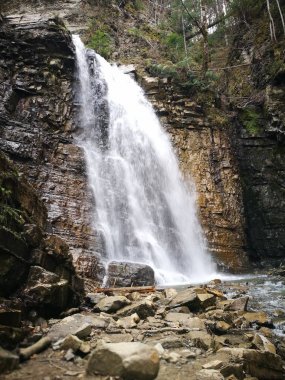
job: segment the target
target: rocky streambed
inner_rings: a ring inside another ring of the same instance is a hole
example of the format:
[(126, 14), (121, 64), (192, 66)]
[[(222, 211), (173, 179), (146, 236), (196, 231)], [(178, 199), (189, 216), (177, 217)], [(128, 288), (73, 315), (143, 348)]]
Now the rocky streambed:
[[(3, 379), (28, 379), (33, 378), (46, 380), (75, 378), (108, 379), (199, 379), (258, 379), (262, 380), (285, 379), (285, 335), (280, 328), (276, 334), (274, 314), (281, 318), (284, 306), (282, 292), (274, 298), (279, 300), (279, 308), (266, 312), (259, 307), (263, 305), (258, 290), (267, 286), (268, 278), (259, 278), (228, 283), (215, 280), (206, 285), (194, 286), (182, 289), (158, 289), (141, 287), (137, 289), (117, 288), (110, 291), (89, 293), (79, 308), (70, 310), (61, 315), (61, 319), (52, 319), (46, 320), (31, 313), (29, 319), (24, 324), (29, 333), (16, 350), (12, 351), (8, 344), (0, 343), (11, 350), (0, 350), (0, 369), (13, 371), (2, 376)], [(282, 277), (270, 277), (276, 280), (275, 285), (282, 281)], [(10, 310), (9, 321), (17, 317)], [(252, 289), (256, 289), (257, 299), (252, 294)], [(257, 310), (251, 309), (256, 304)]]

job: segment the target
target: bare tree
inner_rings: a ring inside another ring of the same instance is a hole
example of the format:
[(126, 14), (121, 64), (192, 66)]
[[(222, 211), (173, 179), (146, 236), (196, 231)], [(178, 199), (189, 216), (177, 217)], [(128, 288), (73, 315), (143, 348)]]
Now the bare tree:
[(285, 35), (285, 25), (284, 18), (280, 5), (279, 0), (276, 0), (277, 5), (279, 12), (283, 28), (284, 33)]
[(272, 40), (275, 41), (276, 41), (276, 36), (274, 20), (273, 19), (270, 8), (270, 1), (268, 0), (266, 0), (267, 4), (267, 8), (270, 21), (269, 23), (270, 31), (270, 35)]

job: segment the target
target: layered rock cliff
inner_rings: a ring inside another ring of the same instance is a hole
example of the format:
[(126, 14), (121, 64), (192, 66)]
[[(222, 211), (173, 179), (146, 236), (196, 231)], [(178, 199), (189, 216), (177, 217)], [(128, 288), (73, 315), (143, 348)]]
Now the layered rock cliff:
[[(74, 142), (72, 135), (76, 128), (73, 100), (73, 86), (75, 70), (74, 52), (70, 34), (57, 18), (41, 21), (39, 17), (32, 21), (28, 18), (21, 19), (12, 17), (3, 21), (1, 29), (1, 80), (2, 84), (1, 99), (1, 108), (0, 143), (2, 151), (9, 155), (17, 165), (19, 172), (32, 183), (45, 203), (48, 215), (47, 231), (63, 238), (68, 245), (75, 262), (79, 260), (80, 273), (96, 279), (101, 270), (96, 267), (94, 243), (95, 235), (89, 218), (92, 202), (87, 186), (83, 151)], [(92, 251), (92, 260), (88, 259)]]

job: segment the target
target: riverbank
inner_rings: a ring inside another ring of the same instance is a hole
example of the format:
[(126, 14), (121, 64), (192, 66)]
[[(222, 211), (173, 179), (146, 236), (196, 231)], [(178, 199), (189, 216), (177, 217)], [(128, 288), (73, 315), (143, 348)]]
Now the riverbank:
[[(127, 351), (131, 351), (136, 341), (146, 345), (147, 349), (154, 349), (159, 357), (159, 370), (157, 379), (250, 379), (254, 378), (267, 379), (284, 379), (285, 340), (284, 324), (280, 324), (285, 315), (284, 292), (284, 278), (280, 275), (266, 275), (228, 282), (217, 280), (212, 281), (206, 285), (179, 289), (168, 288), (156, 290), (150, 293), (122, 292), (119, 288), (111, 294), (97, 293), (88, 294), (83, 305), (66, 313), (64, 318), (46, 320), (40, 317), (24, 322), (30, 333), (20, 345), (21, 349), (15, 352), (15, 365), (20, 358), (21, 363), (18, 369), (2, 377), (6, 380), (41, 378), (46, 380), (76, 378), (87, 378), (87, 372), (92, 373), (92, 379), (120, 379), (115, 374), (115, 360), (108, 351), (115, 348), (111, 345), (124, 343)], [(50, 347), (26, 360), (21, 359), (23, 348), (46, 336), (51, 340)], [(102, 347), (108, 364), (104, 370), (99, 366), (90, 369), (91, 357), (96, 356)], [(138, 368), (145, 359), (138, 353), (135, 364)], [(141, 375), (140, 379), (154, 378)], [(121, 378), (128, 378), (126, 374)]]

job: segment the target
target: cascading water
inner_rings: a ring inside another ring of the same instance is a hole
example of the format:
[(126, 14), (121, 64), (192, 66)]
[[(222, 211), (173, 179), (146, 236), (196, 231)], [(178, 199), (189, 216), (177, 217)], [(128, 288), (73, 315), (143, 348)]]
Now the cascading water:
[(105, 262), (112, 260), (137, 262), (148, 264), (155, 270), (156, 280), (160, 284), (191, 282), (207, 280), (215, 274), (215, 267), (208, 253), (196, 212), (194, 189), (188, 189), (182, 180), (177, 161), (167, 135), (163, 130), (150, 104), (146, 99), (142, 90), (130, 76), (122, 73), (118, 67), (112, 66), (93, 51), (86, 49), (78, 36), (74, 36), (73, 40), (76, 50), (78, 68), (81, 134), (78, 141), (85, 151), (89, 177), (89, 183), (94, 195), (96, 206), (94, 217), (96, 227), (103, 237), (106, 255)]

